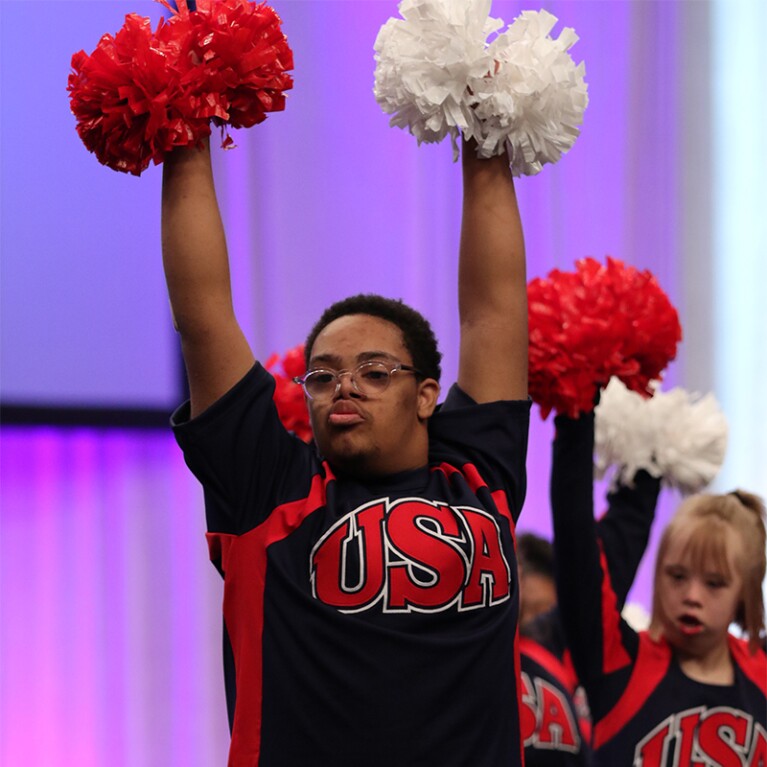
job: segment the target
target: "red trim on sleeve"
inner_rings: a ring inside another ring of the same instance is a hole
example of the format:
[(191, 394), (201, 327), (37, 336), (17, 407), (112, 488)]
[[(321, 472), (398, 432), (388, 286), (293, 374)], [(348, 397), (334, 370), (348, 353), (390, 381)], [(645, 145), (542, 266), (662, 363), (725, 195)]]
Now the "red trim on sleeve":
[(232, 544), (236, 539), (235, 535), (219, 533), (206, 533), (206, 539), (208, 544), (209, 556), (211, 562), (224, 574), (226, 570), (226, 564)]
[(578, 683), (577, 676), (569, 648), (566, 648), (563, 653), (561, 660), (561, 662), (565, 668), (567, 673), (571, 676), (574, 682), (574, 686), (577, 686)]
[(601, 597), (602, 619), (602, 641), (603, 645), (602, 674), (609, 674), (632, 663), (630, 657), (623, 644), (620, 628), (620, 612), (617, 605), (617, 598), (611, 584), (608, 566), (603, 548), (600, 540), (599, 544), (600, 554), (600, 565), (602, 572), (602, 590)]
[(432, 467), (432, 471), (441, 471), (449, 478), (456, 474), (458, 474), (465, 478), (470, 488), (475, 492), (480, 488), (487, 487), (487, 483), (483, 479), (474, 465), (470, 463), (464, 464), (460, 470), (446, 461)]
[[(436, 471), (441, 471), (449, 478), (456, 474), (461, 475), (466, 481), (472, 491), (476, 493), (479, 489), (488, 487), (486, 482), (481, 476), (476, 467), (470, 463), (465, 464), (459, 469), (447, 463), (443, 462), (431, 470)], [(490, 493), (493, 500), (499, 513), (508, 521), (515, 545), (516, 545), (515, 530), (515, 524), (510, 509), (506, 493), (502, 490), (497, 490)]]
[(508, 503), (508, 499), (506, 493), (501, 490), (490, 493), (499, 512), (509, 523), (514, 540), (516, 546), (515, 525)]
[(639, 634), (639, 651), (629, 683), (623, 694), (611, 711), (600, 721), (594, 724), (594, 749), (600, 748), (617, 734), (637, 713), (666, 674), (671, 660), (671, 649), (665, 641), (654, 642), (646, 631)]

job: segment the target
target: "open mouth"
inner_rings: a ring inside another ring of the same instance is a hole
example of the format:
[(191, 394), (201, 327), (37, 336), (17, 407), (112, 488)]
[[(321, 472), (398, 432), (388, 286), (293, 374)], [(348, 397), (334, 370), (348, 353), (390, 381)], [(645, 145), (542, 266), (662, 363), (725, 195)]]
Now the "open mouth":
[(679, 618), (678, 624), (682, 633), (688, 636), (696, 635), (702, 631), (704, 627), (700, 620), (691, 615), (684, 615)]

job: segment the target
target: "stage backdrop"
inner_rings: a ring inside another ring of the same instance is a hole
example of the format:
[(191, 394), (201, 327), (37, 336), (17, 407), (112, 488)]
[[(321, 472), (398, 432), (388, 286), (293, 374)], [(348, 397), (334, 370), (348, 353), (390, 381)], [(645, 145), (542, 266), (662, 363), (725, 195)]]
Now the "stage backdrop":
[[(0, 761), (9, 765), (101, 767), (224, 764), (228, 740), (220, 665), (221, 581), (206, 560), (201, 494), (167, 431), (5, 426), (1, 432)], [(562, 0), (546, 7), (582, 37), (571, 53), (586, 62), (590, 99), (582, 136), (562, 162), (518, 183), (532, 278), (588, 255), (603, 258), (608, 254), (654, 272), (680, 310), (686, 336), (667, 382), (717, 394), (732, 424), (731, 447), (719, 487), (744, 486), (765, 492), (765, 409), (756, 387), (764, 380), (764, 319), (759, 309), (766, 245), (760, 174), (767, 165), (756, 131), (764, 122), (764, 54), (756, 36), (767, 20), (759, 0), (710, 2)], [(373, 40), (396, 4), (374, 0), (274, 0), (296, 56), (295, 84), (286, 111), (235, 137), (238, 149), (214, 155), (231, 254), (236, 308), (258, 357), (282, 351), (302, 341), (309, 325), (330, 301), (354, 292), (371, 291), (402, 297), (432, 319), (445, 351), (445, 384), (456, 375), (457, 336), (455, 275), (460, 207), (460, 175), (447, 145), (418, 147), (410, 136), (389, 127), (373, 98)], [(162, 281), (159, 246), (159, 167), (136, 179), (102, 168), (78, 141), (64, 91), (71, 53), (81, 48), (91, 52), (101, 34), (118, 30), (128, 10), (159, 18), (161, 6), (147, 2), (1, 0), (2, 84), (2, 401), (14, 405), (171, 409), (178, 398), (178, 353)], [(520, 527), (549, 534), (547, 490), (551, 428), (534, 410), (529, 463), (529, 492)], [(492, 14), (510, 22), (525, 5), (495, 1)], [(648, 605), (649, 562), (642, 567), (633, 598)], [(666, 493), (659, 514), (662, 523), (678, 499)]]

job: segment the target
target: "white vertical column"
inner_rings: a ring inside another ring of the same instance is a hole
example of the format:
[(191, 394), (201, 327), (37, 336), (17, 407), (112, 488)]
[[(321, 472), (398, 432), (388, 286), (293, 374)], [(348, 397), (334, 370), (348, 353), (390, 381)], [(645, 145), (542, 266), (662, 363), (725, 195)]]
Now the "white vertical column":
[(767, 495), (767, 412), (765, 382), (767, 375), (767, 145), (764, 133), (767, 116), (767, 55), (763, 42), (763, 31), (767, 22), (767, 4), (762, 0), (713, 0), (711, 29), (713, 117), (712, 149), (713, 177), (713, 292), (715, 389), (731, 425), (727, 459), (716, 485), (723, 490), (739, 486)]

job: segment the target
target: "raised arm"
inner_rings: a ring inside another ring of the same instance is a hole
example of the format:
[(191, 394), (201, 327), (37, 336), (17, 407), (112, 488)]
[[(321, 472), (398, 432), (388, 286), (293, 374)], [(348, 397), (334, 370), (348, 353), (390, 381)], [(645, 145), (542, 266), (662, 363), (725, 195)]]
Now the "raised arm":
[(460, 348), (458, 382), (462, 389), (478, 402), (526, 398), (528, 351), (526, 271), (523, 232), (507, 154), (488, 159), (477, 159), (473, 143), (463, 143), (463, 206), (459, 269)]
[(226, 241), (215, 192), (209, 145), (201, 149), (179, 149), (164, 160), (162, 198), (162, 244), (164, 268), (176, 327), (180, 335), (190, 391), (192, 417), (199, 414), (231, 388), (253, 364), (254, 356), (234, 315)]
[(609, 670), (618, 670), (627, 667), (629, 655), (636, 649), (637, 636), (620, 617), (621, 598), (616, 594), (611, 581), (611, 575), (598, 534), (593, 512), (594, 412), (572, 419), (559, 415), (555, 420), (556, 433), (554, 439), (550, 490), (554, 532), (555, 569), (560, 616), (577, 675), (587, 690)]
[(597, 522), (598, 535), (602, 544), (612, 585), (621, 609), (625, 602), (648, 544), (661, 484), (660, 480), (641, 469), (633, 479), (633, 486), (620, 485), (608, 494), (608, 510)]

